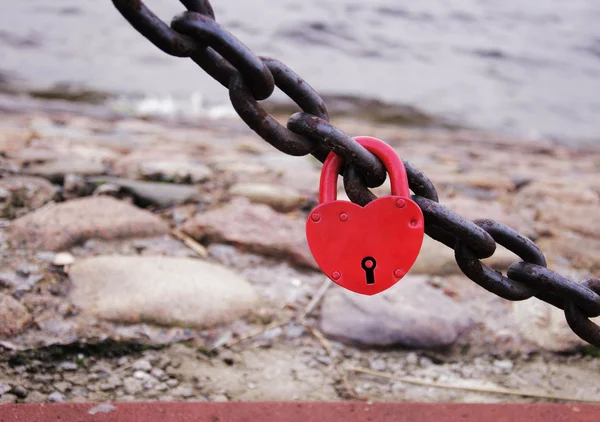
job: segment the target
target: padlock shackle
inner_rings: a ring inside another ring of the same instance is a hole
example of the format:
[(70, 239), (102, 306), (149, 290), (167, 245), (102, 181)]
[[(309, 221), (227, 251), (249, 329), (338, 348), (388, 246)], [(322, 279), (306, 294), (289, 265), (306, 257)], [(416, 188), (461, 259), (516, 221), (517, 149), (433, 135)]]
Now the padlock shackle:
[[(382, 161), (390, 177), (392, 195), (406, 197), (410, 197), (410, 193), (408, 185), (408, 180), (404, 164), (393, 148), (383, 141), (374, 137), (366, 136), (359, 136), (354, 138), (355, 140)], [(319, 203), (335, 201), (337, 197), (337, 184), (338, 174), (343, 162), (342, 158), (333, 152), (331, 152), (325, 161), (321, 172), (319, 196)]]

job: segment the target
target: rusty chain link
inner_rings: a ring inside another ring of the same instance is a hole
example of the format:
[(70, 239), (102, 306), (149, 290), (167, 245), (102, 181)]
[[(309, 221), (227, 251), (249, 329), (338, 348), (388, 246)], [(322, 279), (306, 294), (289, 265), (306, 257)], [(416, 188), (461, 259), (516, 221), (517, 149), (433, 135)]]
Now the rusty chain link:
[[(275, 59), (257, 56), (237, 38), (216, 22), (213, 10), (208, 0), (179, 0), (187, 10), (173, 19), (169, 27), (139, 0), (112, 0), (117, 9), (134, 28), (165, 53), (178, 57), (189, 57), (207, 73), (229, 90), (230, 101), (238, 114), (247, 125), (275, 148), (289, 155), (300, 156), (311, 154), (323, 163), (331, 150), (342, 157), (345, 164), (341, 170), (347, 195), (353, 202), (364, 205), (377, 198), (367, 189), (380, 186), (386, 180), (386, 171), (382, 163), (372, 154), (346, 134), (329, 123), (327, 108), (318, 93), (286, 65)], [(466, 276), (487, 290), (507, 300), (518, 301), (536, 297), (563, 310), (570, 328), (580, 337), (596, 347), (600, 347), (600, 327), (589, 319), (600, 316), (600, 279), (590, 279), (577, 283), (547, 269), (545, 256), (534, 243), (504, 224), (491, 220), (469, 221), (440, 204), (436, 189), (424, 173), (404, 160), (414, 200), (423, 211), (427, 235), (453, 249), (458, 266)], [(303, 110), (291, 116), (286, 128), (262, 108), (259, 102), (271, 96), (276, 86), (281, 90)], [(506, 276), (488, 267), (480, 261), (493, 255), (498, 242), (523, 260), (510, 266)]]

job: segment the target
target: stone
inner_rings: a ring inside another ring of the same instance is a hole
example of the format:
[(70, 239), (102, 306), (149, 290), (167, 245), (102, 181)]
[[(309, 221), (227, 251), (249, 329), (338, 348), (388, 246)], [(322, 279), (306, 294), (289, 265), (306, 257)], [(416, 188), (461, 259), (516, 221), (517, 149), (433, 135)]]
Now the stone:
[(22, 399), (23, 398), (27, 397), (29, 395), (29, 391), (23, 387), (21, 386), (17, 386), (12, 389), (12, 393), (17, 396), (17, 397)]
[[(534, 297), (526, 301), (513, 302), (512, 305), (514, 320), (520, 334), (527, 340), (543, 350), (560, 353), (576, 352), (589, 344), (578, 337), (569, 327), (563, 311), (548, 304)], [(600, 317), (590, 319), (598, 325), (600, 325)]]
[(73, 362), (63, 362), (59, 364), (59, 367), (61, 370), (70, 372), (72, 371), (76, 371), (78, 368), (77, 364)]
[(65, 396), (59, 392), (54, 392), (49, 395), (48, 396), (48, 401), (50, 402), (57, 403), (64, 402), (65, 400)]
[(596, 239), (600, 238), (600, 219), (593, 217), (598, 215), (599, 204), (587, 204), (577, 203), (573, 204), (565, 202), (559, 202), (552, 204), (546, 204), (539, 207), (537, 220), (546, 226), (551, 233), (562, 232), (566, 229), (591, 238)]
[(165, 372), (165, 371), (159, 368), (153, 368), (150, 373), (151, 373), (151, 375), (158, 379), (162, 381), (166, 380), (168, 377)]
[(18, 399), (18, 397), (12, 394), (5, 394), (0, 396), (0, 405), (3, 404), (9, 404), (16, 403)]
[(454, 274), (461, 274), (460, 270), (454, 259), (454, 251), (443, 244), (425, 236), (423, 242), (420, 252), (415, 262), (409, 272), (409, 274), (449, 275)]
[(31, 317), (27, 309), (19, 302), (11, 296), (5, 294), (0, 292), (0, 338), (13, 336), (23, 331), (32, 321)]
[(228, 322), (240, 317), (256, 307), (258, 303), (258, 295), (248, 282), (225, 267), (195, 259), (154, 256), (102, 256), (79, 261), (71, 268), (70, 275), (73, 285), (71, 299), (85, 313), (105, 320), (129, 323), (154, 323), (160, 325), (205, 328)]
[(100, 390), (105, 391), (111, 391), (123, 385), (122, 381), (119, 377), (115, 375), (112, 375), (107, 378), (105, 382), (101, 383), (99, 386)]
[[(425, 236), (421, 250), (418, 257), (410, 271), (410, 274), (425, 274), (443, 276), (462, 274), (454, 258), (454, 251), (443, 244)], [(506, 271), (510, 265), (521, 260), (518, 256), (499, 245), (497, 245), (496, 251), (492, 257), (482, 260), (484, 264), (495, 270), (502, 271)]]
[(130, 395), (134, 395), (140, 393), (143, 389), (142, 385), (142, 381), (138, 379), (130, 377), (128, 377), (124, 379), (123, 388), (126, 394)]
[(64, 381), (60, 381), (62, 382), (58, 382), (53, 385), (56, 390), (61, 393), (65, 393), (66, 392), (72, 388), (72, 384), (70, 382)]
[(135, 361), (131, 367), (135, 370), (139, 370), (143, 371), (148, 372), (152, 370), (152, 365), (146, 360), (141, 359), (136, 361)]
[(298, 208), (306, 203), (307, 199), (296, 190), (289, 187), (268, 184), (250, 183), (239, 183), (232, 186), (229, 191), (231, 195), (244, 197), (254, 203), (259, 203), (268, 205), (278, 211), (287, 212)]
[(592, 188), (589, 184), (577, 179), (554, 179), (544, 178), (543, 180), (535, 181), (519, 190), (513, 199), (512, 204), (517, 207), (531, 207), (536, 208), (543, 204), (563, 202), (574, 204), (600, 204), (600, 193)]
[(121, 191), (131, 194), (136, 200), (136, 202), (143, 206), (154, 205), (161, 207), (166, 207), (178, 204), (182, 204), (195, 199), (199, 192), (196, 188), (192, 186), (180, 185), (169, 183), (148, 182), (131, 180), (114, 177), (98, 177), (88, 180), (95, 184), (107, 183), (119, 187)]
[(218, 394), (213, 396), (211, 401), (216, 402), (229, 402), (229, 400), (227, 396), (223, 394)]
[(505, 224), (518, 231), (525, 231), (530, 222), (525, 220), (520, 216), (515, 214), (507, 209), (504, 205), (497, 201), (486, 201), (464, 196), (457, 196), (449, 199), (444, 198), (441, 202), (444, 206), (465, 218), (472, 221), (480, 219), (491, 219)]
[(41, 207), (52, 200), (55, 194), (56, 190), (52, 184), (46, 180), (42, 178), (27, 176), (11, 176), (0, 179), (0, 214), (0, 218), (12, 219), (17, 218)]
[(17, 292), (31, 291), (34, 286), (44, 277), (40, 274), (23, 274), (17, 271), (18, 272), (4, 272), (0, 273), (0, 287), (8, 287), (13, 289)]
[(375, 359), (369, 361), (369, 365), (372, 370), (381, 372), (386, 370), (387, 366), (385, 360), (381, 359)]
[(498, 368), (507, 372), (512, 370), (514, 366), (513, 362), (510, 360), (507, 359), (503, 360), (497, 360), (493, 362), (494, 367)]
[(433, 181), (436, 186), (439, 184), (440, 186), (447, 185), (463, 186), (490, 190), (507, 191), (513, 191), (515, 188), (515, 183), (509, 175), (495, 174), (492, 176), (487, 172), (476, 171), (457, 174), (446, 174), (442, 177), (438, 177)]
[(6, 384), (0, 384), (0, 396), (1, 396), (11, 391), (12, 387), (10, 385)]
[(146, 380), (151, 377), (147, 372), (139, 370), (138, 370), (133, 373), (133, 377), (138, 380)]
[(70, 174), (85, 176), (98, 176), (104, 174), (106, 170), (103, 164), (97, 161), (91, 161), (80, 159), (68, 159), (67, 158), (40, 164), (30, 166), (23, 170), (23, 172), (30, 175), (41, 176), (55, 183), (61, 183), (64, 181), (65, 175)]
[(190, 398), (194, 396), (194, 392), (190, 388), (186, 388), (182, 386), (178, 387), (176, 387), (173, 391), (172, 389), (172, 394), (183, 397), (184, 398)]
[(46, 401), (48, 397), (44, 394), (38, 391), (32, 391), (32, 392), (28, 394), (26, 398), (23, 399), (23, 403), (29, 404), (30, 403), (42, 403)]
[(224, 206), (198, 215), (184, 224), (182, 228), (184, 232), (198, 240), (205, 240), (232, 244), (250, 252), (286, 259), (297, 265), (315, 268), (319, 268), (311, 254), (306, 240), (304, 219), (281, 214), (264, 204), (253, 204), (244, 198), (235, 198)]
[(427, 277), (419, 276), (407, 276), (394, 287), (376, 296), (357, 295), (344, 289), (338, 288), (331, 289), (324, 298), (321, 313), (321, 328), (326, 335), (347, 343), (369, 346), (398, 346), (427, 349), (443, 347), (453, 344), (460, 334), (472, 327), (474, 322), (468, 311), (440, 291), (427, 284)]
[(167, 234), (169, 230), (168, 224), (149, 212), (137, 208), (124, 202), (108, 197), (89, 197), (69, 201), (22, 217), (14, 221), (8, 229), (9, 239), (14, 247), (26, 247), (30, 249), (55, 250), (63, 250), (91, 239), (113, 240), (134, 237), (143, 237)]
[(158, 181), (166, 181), (178, 183), (196, 183), (203, 182), (211, 178), (213, 173), (209, 167), (193, 158), (201, 154), (203, 150), (183, 148), (179, 146), (164, 144), (143, 148), (139, 148), (119, 159), (114, 164), (115, 174), (133, 179), (141, 178)]
[(157, 391), (165, 391), (169, 389), (169, 386), (165, 383), (159, 383), (153, 388)]
[(203, 164), (191, 162), (171, 161), (165, 160), (163, 161), (156, 161), (144, 162), (139, 165), (139, 171), (141, 176), (145, 179), (167, 181), (177, 183), (198, 183), (206, 181), (210, 179), (212, 175), (212, 170)]
[(3, 127), (0, 131), (0, 153), (5, 154), (17, 153), (22, 148), (35, 136), (30, 130), (23, 127)]
[(600, 239), (585, 237), (575, 233), (569, 232), (564, 232), (554, 236), (540, 239), (537, 243), (540, 248), (544, 253), (549, 263), (557, 264), (564, 263), (566, 260), (573, 268), (582, 269), (592, 274), (597, 273), (600, 269)]
[(71, 254), (67, 252), (60, 252), (62, 253), (57, 253), (54, 257), (51, 263), (55, 266), (64, 266), (71, 265), (73, 264), (75, 260), (72, 254)]

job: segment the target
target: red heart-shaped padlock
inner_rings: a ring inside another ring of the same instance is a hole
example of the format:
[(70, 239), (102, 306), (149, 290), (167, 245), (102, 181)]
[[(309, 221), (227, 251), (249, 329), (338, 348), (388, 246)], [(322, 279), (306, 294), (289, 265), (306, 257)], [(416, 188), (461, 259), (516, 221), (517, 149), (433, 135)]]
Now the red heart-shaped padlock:
[(424, 219), (420, 208), (410, 197), (407, 176), (403, 162), (389, 145), (376, 138), (364, 136), (353, 138), (382, 161), (390, 176), (392, 195), (379, 198), (363, 207), (348, 201), (337, 200), (337, 176), (343, 160), (333, 152), (328, 156), (323, 166), (320, 183), (319, 204), (309, 215), (306, 228), (309, 247), (318, 265), (331, 280), (343, 287), (360, 294), (373, 295), (388, 289), (404, 277), (414, 263), (420, 251), (424, 234)]

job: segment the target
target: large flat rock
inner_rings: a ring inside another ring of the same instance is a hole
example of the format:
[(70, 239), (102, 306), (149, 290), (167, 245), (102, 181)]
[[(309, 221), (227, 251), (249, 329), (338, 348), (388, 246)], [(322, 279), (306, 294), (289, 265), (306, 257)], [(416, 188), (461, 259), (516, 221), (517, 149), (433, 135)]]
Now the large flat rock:
[(138, 209), (134, 206), (110, 197), (99, 196), (73, 200), (28, 214), (14, 221), (8, 229), (9, 239), (14, 247), (24, 247), (45, 250), (58, 250), (65, 249), (90, 239), (114, 240), (122, 238), (151, 236), (165, 234), (169, 231), (168, 224), (150, 212)]
[(324, 333), (332, 337), (348, 343), (369, 346), (398, 346), (427, 349), (448, 346), (454, 343), (460, 334), (472, 326), (474, 322), (467, 309), (427, 283), (427, 277), (417, 276), (407, 276), (390, 289), (378, 295), (372, 296), (359, 295), (341, 288), (336, 288), (329, 291), (324, 299), (321, 312), (321, 327)]
[(0, 340), (4, 337), (8, 337), (20, 333), (31, 321), (30, 315), (26, 308), (19, 302), (11, 296), (1, 293), (0, 294)]
[(305, 220), (300, 218), (276, 212), (269, 206), (262, 204), (254, 204), (243, 198), (235, 198), (223, 207), (197, 215), (183, 225), (183, 231), (197, 239), (206, 239), (210, 241), (230, 243), (252, 252), (286, 259), (296, 264), (309, 267), (318, 268), (310, 252), (306, 238), (305, 229)]
[(153, 256), (140, 257), (112, 256), (102, 256), (79, 261), (71, 268), (70, 275), (73, 283), (72, 300), (83, 312), (98, 318), (111, 321), (129, 323), (153, 323), (159, 325), (205, 328), (228, 322), (240, 317), (257, 306), (259, 298), (251, 285), (245, 280), (233, 272), (222, 266), (194, 259)]

